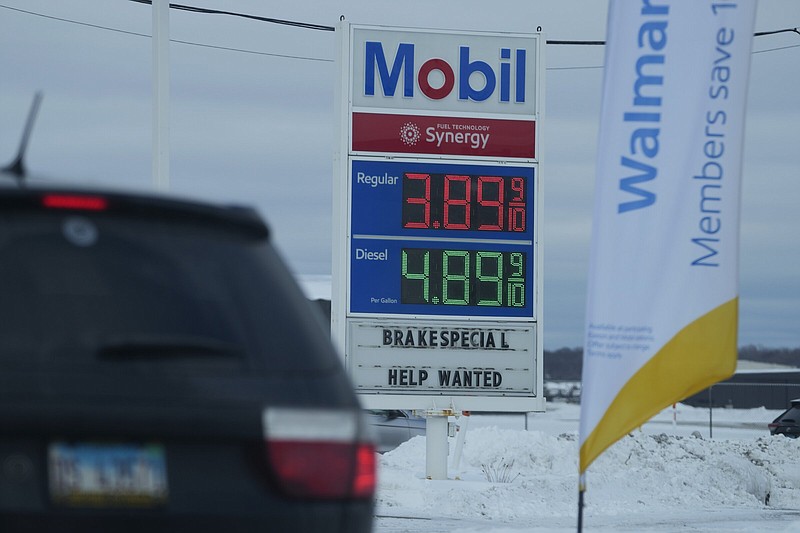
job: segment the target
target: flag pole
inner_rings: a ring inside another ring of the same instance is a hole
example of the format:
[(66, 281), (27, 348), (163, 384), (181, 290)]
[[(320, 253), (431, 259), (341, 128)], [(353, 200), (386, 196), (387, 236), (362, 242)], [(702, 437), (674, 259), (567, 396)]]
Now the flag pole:
[(578, 505), (578, 515), (577, 532), (582, 533), (583, 523), (584, 494), (586, 489), (585, 480), (585, 473), (581, 473), (579, 476), (579, 482)]

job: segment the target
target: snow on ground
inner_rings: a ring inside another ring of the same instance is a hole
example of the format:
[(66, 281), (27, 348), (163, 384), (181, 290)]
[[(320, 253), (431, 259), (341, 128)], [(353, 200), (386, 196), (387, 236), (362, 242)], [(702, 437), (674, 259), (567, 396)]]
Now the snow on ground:
[[(777, 531), (800, 531), (800, 465), (797, 460), (800, 440), (769, 436), (766, 426), (781, 411), (714, 409), (713, 439), (709, 439), (708, 410), (681, 405), (661, 412), (649, 423), (620, 440), (596, 460), (588, 471), (584, 531), (756, 531), (768, 528)], [(464, 532), (575, 531), (577, 520), (577, 432), (579, 412), (578, 405), (549, 403), (547, 413), (536, 414), (524, 415), (475, 415), (457, 420), (466, 426), (466, 437), (460, 464), (453, 464), (456, 439), (450, 438), (450, 462), (447, 481), (425, 479), (426, 441), (420, 436), (380, 456), (376, 533), (422, 532)]]

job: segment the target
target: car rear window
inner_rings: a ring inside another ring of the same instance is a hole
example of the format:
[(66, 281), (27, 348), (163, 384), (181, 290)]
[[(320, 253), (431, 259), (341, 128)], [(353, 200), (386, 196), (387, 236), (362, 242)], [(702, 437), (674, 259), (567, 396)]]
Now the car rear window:
[(797, 421), (795, 422), (800, 422), (800, 406), (794, 406), (789, 409), (781, 416), (781, 420), (785, 420), (787, 419)]
[(154, 361), (160, 364), (242, 372), (286, 370), (327, 370), (333, 360), (319, 321), (265, 235), (200, 218), (147, 217), (129, 213), (26, 210), (0, 214), (0, 288), (3, 298), (0, 308), (0, 360), (5, 364), (91, 365), (101, 361)]

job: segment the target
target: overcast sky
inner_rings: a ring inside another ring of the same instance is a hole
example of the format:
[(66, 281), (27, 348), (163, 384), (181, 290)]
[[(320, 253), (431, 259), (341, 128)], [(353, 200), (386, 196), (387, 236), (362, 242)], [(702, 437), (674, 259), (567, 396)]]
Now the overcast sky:
[[(273, 228), (276, 242), (293, 271), (299, 275), (331, 273), (331, 200), (334, 139), (333, 93), (336, 77), (334, 33), (282, 26), (233, 17), (170, 11), (170, 38), (171, 62), (171, 192), (208, 200), (254, 204)], [(126, 0), (0, 0), (0, 164), (13, 159), (33, 94), (41, 89), (44, 99), (27, 158), (28, 167), (36, 175), (143, 189), (152, 189), (152, 66), (151, 7)], [(788, 33), (755, 38), (749, 92), (742, 192), (739, 345), (800, 346), (800, 234), (800, 34)], [(544, 342), (547, 349), (582, 345), (595, 157), (602, 78), (603, 46), (546, 46), (545, 113), (539, 128), (544, 209), (542, 216), (544, 264)], [(549, 40), (605, 40), (606, 3), (597, 0), (443, 1), (338, 1), (183, 0), (184, 4), (333, 26), (342, 14), (353, 23), (463, 30), (530, 32), (541, 26)], [(800, 3), (796, 0), (760, 0), (755, 31), (800, 27)]]

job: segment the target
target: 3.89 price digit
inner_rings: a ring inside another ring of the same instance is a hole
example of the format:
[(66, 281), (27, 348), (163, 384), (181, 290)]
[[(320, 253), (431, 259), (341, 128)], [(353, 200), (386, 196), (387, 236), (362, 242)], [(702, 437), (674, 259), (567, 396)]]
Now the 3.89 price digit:
[(525, 232), (527, 215), (526, 180), (522, 177), (511, 177), (482, 175), (414, 173), (408, 172), (403, 174), (401, 217), (403, 229), (420, 229), (503, 232)]

